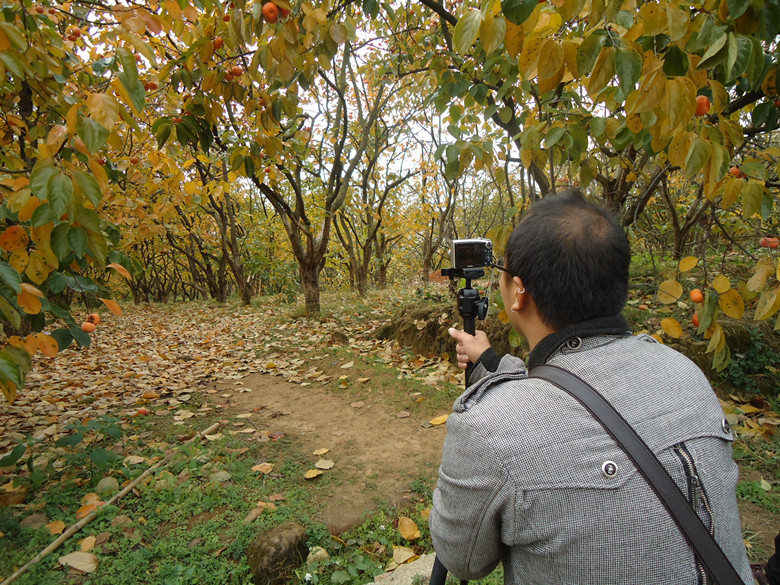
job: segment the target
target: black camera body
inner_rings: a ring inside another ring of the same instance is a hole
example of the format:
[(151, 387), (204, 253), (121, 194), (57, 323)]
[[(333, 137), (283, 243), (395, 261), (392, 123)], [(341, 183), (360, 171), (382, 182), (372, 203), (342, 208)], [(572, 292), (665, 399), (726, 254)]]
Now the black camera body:
[(488, 267), (493, 263), (493, 245), (491, 240), (483, 238), (477, 238), (473, 239), (461, 239), (452, 241), (450, 250), (451, 256), (451, 267), (459, 270)]

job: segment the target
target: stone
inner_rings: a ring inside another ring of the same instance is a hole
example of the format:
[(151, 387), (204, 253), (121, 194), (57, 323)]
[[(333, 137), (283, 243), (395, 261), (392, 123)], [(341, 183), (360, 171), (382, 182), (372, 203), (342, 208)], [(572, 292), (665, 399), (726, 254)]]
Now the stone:
[(310, 551), (306, 561), (307, 564), (318, 563), (327, 560), (329, 556), (328, 552), (324, 548), (319, 546), (314, 546)]
[(119, 484), (117, 479), (113, 477), (104, 477), (99, 482), (96, 487), (96, 493), (101, 496), (110, 495), (118, 491), (119, 491)]
[(300, 524), (293, 522), (288, 522), (269, 529), (258, 535), (254, 541), (248, 546), (247, 557), (254, 585), (284, 585), (290, 582), (290, 577), (295, 568), (299, 567), (307, 556), (308, 550), (305, 541), (305, 530)]
[(49, 522), (45, 514), (38, 512), (30, 515), (23, 519), (20, 524), (22, 527), (26, 527), (36, 529), (40, 528), (44, 526)]

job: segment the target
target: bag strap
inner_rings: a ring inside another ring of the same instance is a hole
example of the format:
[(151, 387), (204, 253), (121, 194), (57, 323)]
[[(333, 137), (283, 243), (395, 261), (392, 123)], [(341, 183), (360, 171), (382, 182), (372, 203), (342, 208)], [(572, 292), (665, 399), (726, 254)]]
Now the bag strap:
[(534, 367), (528, 375), (547, 380), (573, 396), (597, 419), (609, 434), (626, 453), (651, 486), (674, 520), (699, 559), (715, 581), (721, 585), (744, 585), (744, 582), (674, 481), (652, 451), (631, 426), (598, 391), (574, 374), (560, 367), (546, 364)]

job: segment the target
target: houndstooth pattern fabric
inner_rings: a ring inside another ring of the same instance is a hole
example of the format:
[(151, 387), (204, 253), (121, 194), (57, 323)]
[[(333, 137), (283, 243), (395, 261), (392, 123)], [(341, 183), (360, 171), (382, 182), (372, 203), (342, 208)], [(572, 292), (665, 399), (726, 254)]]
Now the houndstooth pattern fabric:
[[(503, 561), (507, 585), (698, 585), (701, 579), (694, 555), (655, 493), (601, 426), (575, 399), (545, 380), (526, 378), (524, 362), (506, 355), (494, 375), (477, 366), (471, 380), (482, 377), (457, 400), (447, 424), (447, 433), (430, 522), (434, 548), (445, 567), (459, 579), (482, 578)], [(697, 499), (697, 510), (709, 527), (713, 521), (715, 538), (746, 583), (753, 583), (740, 528), (735, 492), (739, 472), (731, 456), (732, 437), (717, 399), (702, 372), (686, 357), (646, 336), (573, 338), (546, 362), (570, 370), (602, 393), (643, 438), (686, 494), (690, 487), (678, 446), (682, 444), (702, 482), (705, 498)], [(613, 476), (602, 471), (606, 461), (617, 466)]]

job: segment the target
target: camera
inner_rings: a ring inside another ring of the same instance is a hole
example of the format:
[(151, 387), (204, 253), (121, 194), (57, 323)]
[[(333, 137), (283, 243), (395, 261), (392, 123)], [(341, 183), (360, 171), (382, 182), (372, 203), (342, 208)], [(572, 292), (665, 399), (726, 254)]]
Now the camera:
[(491, 240), (483, 238), (475, 239), (461, 239), (452, 241), (450, 250), (451, 256), (451, 266), (455, 269), (461, 269), (482, 268), (486, 266), (490, 266), (493, 262), (493, 246)]

